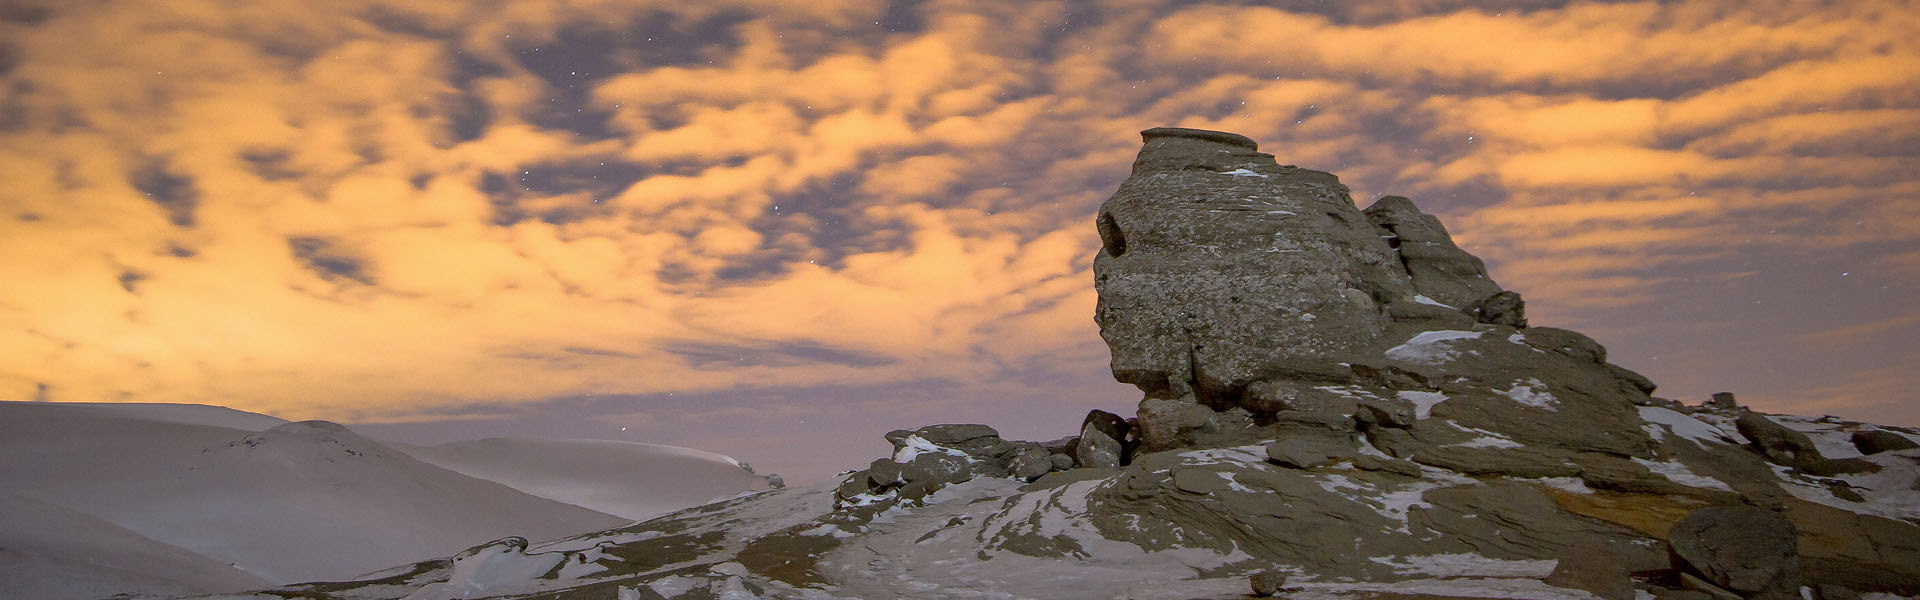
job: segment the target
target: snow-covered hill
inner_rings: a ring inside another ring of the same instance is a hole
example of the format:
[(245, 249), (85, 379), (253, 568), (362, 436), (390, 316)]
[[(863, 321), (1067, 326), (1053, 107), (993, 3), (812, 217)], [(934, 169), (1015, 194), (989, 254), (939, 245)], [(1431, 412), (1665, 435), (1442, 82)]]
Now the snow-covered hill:
[[(510, 535), (549, 539), (619, 526), (633, 518), (590, 510), (551, 497), (574, 497), (644, 516), (750, 490), (759, 479), (720, 456), (673, 448), (610, 443), (501, 440), (412, 449), (470, 474), (443, 468), (324, 420), (297, 422), (210, 406), (137, 404), (60, 404), (0, 402), (0, 506), (7, 518), (0, 528), (0, 598), (97, 598), (117, 593), (182, 594), (221, 592), (302, 581), (347, 579), (373, 570), (440, 556)], [(709, 477), (709, 481), (681, 482), (673, 477)], [(593, 478), (603, 476), (608, 489), (595, 489)]]
[(703, 451), (666, 445), (600, 440), (549, 440), (522, 438), (492, 438), (430, 446), (393, 445), (424, 462), (474, 477), (502, 483), (528, 493), (635, 520), (641, 520), (751, 490), (769, 489), (765, 478), (751, 473), (730, 457)]

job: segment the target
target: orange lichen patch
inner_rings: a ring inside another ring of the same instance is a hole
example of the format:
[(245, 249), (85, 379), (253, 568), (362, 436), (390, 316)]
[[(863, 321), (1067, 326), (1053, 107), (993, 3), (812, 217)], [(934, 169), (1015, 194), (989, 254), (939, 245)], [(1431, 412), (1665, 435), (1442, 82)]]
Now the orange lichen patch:
[(1544, 491), (1557, 503), (1572, 513), (1619, 525), (1635, 530), (1657, 539), (1665, 539), (1673, 525), (1693, 510), (1706, 506), (1706, 502), (1679, 496), (1663, 496), (1609, 493), (1579, 494), (1543, 486)]

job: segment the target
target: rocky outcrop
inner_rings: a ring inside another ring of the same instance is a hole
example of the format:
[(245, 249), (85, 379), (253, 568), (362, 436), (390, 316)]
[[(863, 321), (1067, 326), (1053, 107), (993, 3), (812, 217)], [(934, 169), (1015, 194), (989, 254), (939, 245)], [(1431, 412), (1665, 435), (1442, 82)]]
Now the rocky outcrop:
[[(1333, 175), (1279, 164), (1247, 138), (1219, 131), (1148, 129), (1133, 172), (1095, 218), (1103, 246), (1095, 260), (1096, 314), (1116, 378), (1142, 392), (1134, 417), (1094, 410), (1062, 439), (1041, 443), (1006, 440), (984, 425), (940, 425), (888, 433), (894, 452), (828, 486), (743, 498), (644, 524), (609, 550), (608, 571), (655, 569), (628, 579), (609, 579), (581, 597), (627, 597), (641, 585), (663, 597), (708, 597), (741, 590), (784, 597), (1203, 597), (1271, 596), (1292, 583), (1328, 597), (1466, 597), (1478, 593), (1448, 586), (1497, 582), (1500, 597), (1654, 598), (1785, 598), (1805, 585), (1821, 594), (1920, 592), (1920, 453), (1861, 424), (1763, 415), (1739, 407), (1727, 393), (1702, 406), (1652, 397), (1654, 381), (1609, 360), (1605, 346), (1578, 332), (1529, 324), (1520, 294), (1496, 286), (1480, 260), (1456, 246), (1439, 220), (1402, 197), (1385, 197), (1362, 212)], [(1840, 454), (1850, 442), (1868, 457)]]

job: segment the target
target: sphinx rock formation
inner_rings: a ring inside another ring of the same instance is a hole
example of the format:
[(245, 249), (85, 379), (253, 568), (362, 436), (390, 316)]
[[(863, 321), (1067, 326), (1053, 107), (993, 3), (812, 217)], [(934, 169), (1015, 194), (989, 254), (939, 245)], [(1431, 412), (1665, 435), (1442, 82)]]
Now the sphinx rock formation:
[[(1300, 596), (1334, 598), (1858, 598), (1862, 592), (1920, 594), (1920, 430), (1752, 413), (1726, 394), (1695, 407), (1657, 397), (1648, 378), (1608, 362), (1605, 347), (1578, 332), (1529, 325), (1520, 296), (1495, 284), (1480, 260), (1456, 246), (1440, 222), (1403, 197), (1385, 197), (1361, 211), (1333, 175), (1278, 164), (1245, 136), (1161, 127), (1149, 130), (1132, 174), (1095, 216), (1103, 247), (1096, 259), (1097, 321), (1112, 352), (1114, 377), (1142, 391), (1134, 417), (1093, 410), (1068, 437), (1048, 442), (1010, 441), (985, 425), (937, 425), (888, 433), (894, 452), (834, 481), (739, 497), (611, 531), (538, 545), (513, 544), (388, 572), (370, 582), (295, 587), (274, 594), (428, 599), (455, 579), (495, 582), (465, 597), (596, 598), (1226, 598)], [(480, 572), (494, 567), (542, 574), (517, 578)]]

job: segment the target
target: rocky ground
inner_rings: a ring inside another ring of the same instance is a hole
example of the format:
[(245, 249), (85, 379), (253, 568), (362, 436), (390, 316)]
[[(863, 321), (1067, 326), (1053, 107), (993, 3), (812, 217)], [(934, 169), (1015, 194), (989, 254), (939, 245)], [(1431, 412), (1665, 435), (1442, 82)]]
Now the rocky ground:
[(939, 425), (887, 435), (897, 451), (832, 484), (751, 494), (606, 532), (536, 545), (514, 538), (349, 583), (313, 584), (263, 592), (264, 596), (362, 598), (1238, 598), (1256, 594), (1295, 598), (1854, 598), (1920, 594), (1920, 431), (1832, 419), (1768, 415), (1743, 409), (1730, 394), (1694, 406), (1656, 397), (1653, 381), (1608, 362), (1604, 346), (1577, 332), (1529, 325), (1522, 297), (1495, 284), (1479, 260), (1454, 245), (1443, 226), (1404, 198), (1388, 197), (1361, 211), (1333, 175), (1279, 165), (1246, 138), (1225, 132), (1149, 129), (1132, 175), (1096, 217), (1104, 247), (1095, 262), (1099, 322), (1118, 378), (1144, 394), (1132, 417), (1094, 411), (1071, 437), (1048, 442), (1006, 441), (984, 425)]

